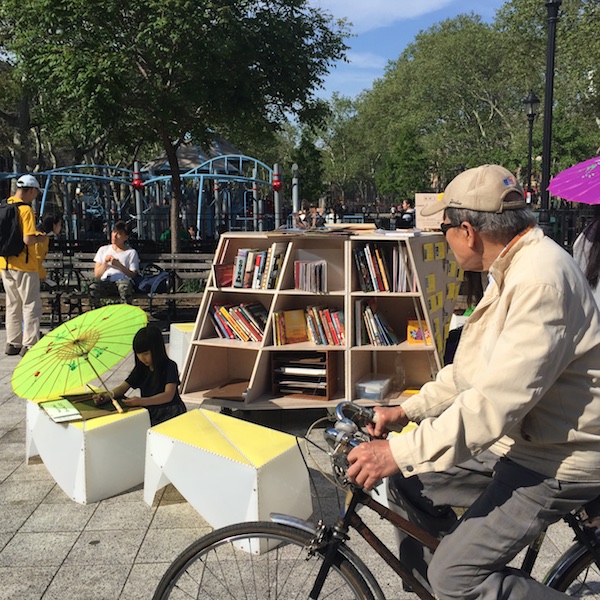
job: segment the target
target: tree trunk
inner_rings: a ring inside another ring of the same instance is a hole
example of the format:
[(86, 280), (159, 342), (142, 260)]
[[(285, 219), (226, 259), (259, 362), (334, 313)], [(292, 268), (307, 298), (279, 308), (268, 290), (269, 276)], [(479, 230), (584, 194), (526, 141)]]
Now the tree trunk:
[(180, 246), (180, 242), (178, 233), (179, 227), (179, 213), (181, 198), (181, 181), (178, 160), (176, 152), (177, 147), (172, 144), (170, 139), (165, 131), (161, 131), (161, 136), (170, 167), (172, 188), (170, 208), (170, 229), (171, 233), (170, 237), (171, 249), (171, 253), (175, 254), (179, 252)]

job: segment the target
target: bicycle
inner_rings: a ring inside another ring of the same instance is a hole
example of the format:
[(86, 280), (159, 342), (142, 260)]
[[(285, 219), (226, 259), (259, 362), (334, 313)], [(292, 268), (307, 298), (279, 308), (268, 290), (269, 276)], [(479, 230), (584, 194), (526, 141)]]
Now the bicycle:
[[(154, 595), (154, 600), (195, 598), (253, 598), (261, 600), (275, 598), (322, 598), (374, 600), (385, 600), (384, 594), (376, 578), (363, 561), (347, 544), (351, 528), (360, 535), (418, 597), (424, 600), (433, 600), (433, 596), (364, 522), (356, 511), (360, 504), (435, 551), (438, 540), (384, 506), (367, 493), (350, 482), (346, 475), (348, 452), (357, 445), (370, 439), (364, 427), (375, 418), (374, 410), (344, 401), (337, 406), (335, 427), (325, 429), (325, 437), (330, 447), (329, 455), (336, 481), (347, 490), (347, 505), (333, 525), (327, 526), (321, 520), (317, 525), (288, 515), (271, 514), (271, 522), (239, 523), (216, 530), (193, 543), (177, 557), (162, 578)], [(600, 515), (600, 497), (563, 518), (574, 532), (577, 541), (556, 561), (543, 580), (543, 584), (576, 597), (585, 597), (591, 593), (586, 581), (594, 564), (600, 566), (600, 530), (594, 526), (593, 520)], [(527, 550), (520, 568), (530, 574), (536, 561), (544, 533)]]

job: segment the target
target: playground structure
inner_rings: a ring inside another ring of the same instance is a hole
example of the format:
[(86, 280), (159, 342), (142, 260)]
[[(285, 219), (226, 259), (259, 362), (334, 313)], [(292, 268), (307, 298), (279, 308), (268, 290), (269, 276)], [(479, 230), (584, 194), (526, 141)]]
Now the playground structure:
[[(139, 239), (158, 241), (162, 233), (171, 227), (169, 205), (172, 192), (172, 178), (170, 174), (156, 173), (151, 166), (140, 168), (136, 162), (134, 170), (104, 165), (76, 165), (35, 173), (42, 187), (42, 192), (33, 207), (38, 218), (50, 213), (62, 213), (64, 218), (64, 233), (68, 240), (106, 240), (115, 221), (122, 220), (130, 224), (133, 236)], [(227, 154), (210, 158), (199, 165), (180, 174), (181, 181), (180, 226), (185, 232), (193, 225), (201, 240), (215, 240), (222, 231), (265, 231), (278, 227), (285, 219), (280, 207), (281, 180), (278, 171), (256, 159), (239, 154)], [(0, 173), (0, 181), (19, 177), (14, 173)]]

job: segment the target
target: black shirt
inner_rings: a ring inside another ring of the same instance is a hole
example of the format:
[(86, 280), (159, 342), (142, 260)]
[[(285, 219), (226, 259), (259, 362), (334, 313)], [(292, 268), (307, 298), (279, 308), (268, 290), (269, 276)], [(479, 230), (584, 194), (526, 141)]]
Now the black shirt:
[[(180, 382), (178, 374), (177, 364), (169, 358), (162, 368), (158, 371), (152, 371), (142, 363), (138, 362), (125, 381), (133, 388), (140, 388), (140, 397), (150, 397), (164, 392), (167, 384), (172, 383), (179, 387)], [(151, 421), (152, 425), (167, 419), (162, 418), (165, 409), (169, 409), (180, 406), (183, 410), (180, 412), (185, 412), (185, 406), (180, 397), (178, 390), (176, 389), (173, 399), (168, 403), (146, 407), (150, 414)], [(172, 411), (168, 410), (171, 417), (181, 413), (170, 414)]]

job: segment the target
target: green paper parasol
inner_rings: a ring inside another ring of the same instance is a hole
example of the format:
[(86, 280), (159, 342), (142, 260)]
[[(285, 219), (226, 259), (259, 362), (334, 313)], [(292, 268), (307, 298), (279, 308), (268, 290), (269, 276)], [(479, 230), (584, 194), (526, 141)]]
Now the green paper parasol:
[(107, 306), (87, 312), (59, 326), (47, 334), (27, 352), (16, 367), (12, 377), (12, 389), (18, 396), (32, 400), (54, 397), (83, 386), (100, 376), (118, 363), (131, 352), (133, 336), (147, 323), (147, 315), (141, 308), (120, 304)]

